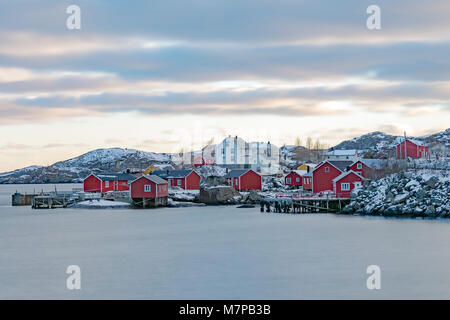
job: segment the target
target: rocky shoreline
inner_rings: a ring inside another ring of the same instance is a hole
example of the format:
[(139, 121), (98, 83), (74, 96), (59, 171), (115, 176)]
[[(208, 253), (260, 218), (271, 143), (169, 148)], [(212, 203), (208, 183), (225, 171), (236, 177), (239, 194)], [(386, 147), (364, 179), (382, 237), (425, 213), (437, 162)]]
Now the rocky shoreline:
[(411, 171), (393, 174), (381, 179), (369, 182), (359, 189), (353, 191), (351, 195), (351, 202), (343, 210), (340, 214), (353, 214), (402, 217), (450, 218), (450, 176), (444, 171), (436, 171), (422, 170), (420, 171)]

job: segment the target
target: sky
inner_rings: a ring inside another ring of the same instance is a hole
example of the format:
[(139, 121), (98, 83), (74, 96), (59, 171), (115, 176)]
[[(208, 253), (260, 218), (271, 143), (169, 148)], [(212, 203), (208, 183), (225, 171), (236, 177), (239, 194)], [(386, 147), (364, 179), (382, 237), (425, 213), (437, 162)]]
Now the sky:
[[(298, 136), (304, 142), (311, 137), (329, 145), (373, 131), (417, 136), (442, 131), (450, 126), (450, 2), (446, 0), (423, 1), (409, 0), (386, 1), (376, 0), (319, 1), (315, 0), (192, 0), (188, 1), (160, 0), (145, 1), (87, 0), (56, 1), (0, 0), (0, 171), (7, 171), (31, 165), (48, 165), (98, 148), (123, 147), (158, 152), (177, 152), (201, 147), (212, 139), (216, 143), (229, 135), (237, 135), (249, 141), (270, 141), (275, 145), (293, 144)], [(381, 30), (368, 30), (366, 8), (377, 4), (381, 11)], [(73, 4), (80, 7), (81, 29), (67, 29), (67, 7)]]

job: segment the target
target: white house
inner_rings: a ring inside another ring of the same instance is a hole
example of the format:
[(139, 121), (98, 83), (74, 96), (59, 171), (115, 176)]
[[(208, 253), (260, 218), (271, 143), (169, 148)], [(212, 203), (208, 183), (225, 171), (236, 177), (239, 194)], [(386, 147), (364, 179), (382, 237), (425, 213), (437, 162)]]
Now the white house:
[(352, 149), (348, 149), (350, 150), (329, 150), (324, 154), (325, 156), (325, 160), (347, 160), (356, 161), (361, 158), (362, 158), (362, 153), (364, 153), (360, 150)]
[(279, 170), (279, 148), (269, 142), (248, 142), (236, 136), (234, 137), (229, 136), (220, 143), (215, 145), (215, 163), (217, 165), (232, 169), (251, 169), (264, 175), (276, 174)]

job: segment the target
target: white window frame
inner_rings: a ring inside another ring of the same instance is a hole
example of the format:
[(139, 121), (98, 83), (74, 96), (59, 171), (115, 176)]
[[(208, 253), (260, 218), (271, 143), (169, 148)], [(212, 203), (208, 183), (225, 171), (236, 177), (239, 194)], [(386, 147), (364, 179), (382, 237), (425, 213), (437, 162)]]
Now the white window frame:
[(109, 188), (109, 181), (105, 181), (105, 188)]
[(286, 178), (286, 184), (291, 184), (292, 182), (291, 183), (291, 178)]
[(177, 186), (181, 186), (182, 184), (182, 183), (181, 179), (177, 179)]
[(341, 190), (344, 191), (350, 191), (350, 183), (346, 182), (342, 182), (344, 183), (341, 183)]
[(357, 169), (362, 169), (362, 163), (357, 163)]
[(354, 182), (355, 189), (357, 187), (361, 187), (362, 185), (363, 184), (359, 181), (355, 181), (357, 182)]
[(296, 182), (300, 182), (300, 178), (297, 177), (296, 180)]
[(330, 167), (328, 166), (325, 167), (325, 172), (330, 172)]
[(149, 185), (144, 185), (144, 192), (151, 192), (151, 185), (147, 184)]

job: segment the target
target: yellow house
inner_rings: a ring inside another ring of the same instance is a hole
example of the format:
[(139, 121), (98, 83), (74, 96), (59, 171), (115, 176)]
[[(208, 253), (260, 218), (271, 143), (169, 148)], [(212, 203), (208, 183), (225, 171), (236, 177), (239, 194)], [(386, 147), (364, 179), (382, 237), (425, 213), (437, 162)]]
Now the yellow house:
[(316, 165), (316, 164), (309, 163), (305, 163), (301, 165), (296, 169), (299, 170), (305, 170), (307, 172), (311, 172), (312, 170)]
[(152, 163), (144, 172), (144, 174), (148, 175), (149, 174), (150, 174), (157, 170), (157, 169)]

